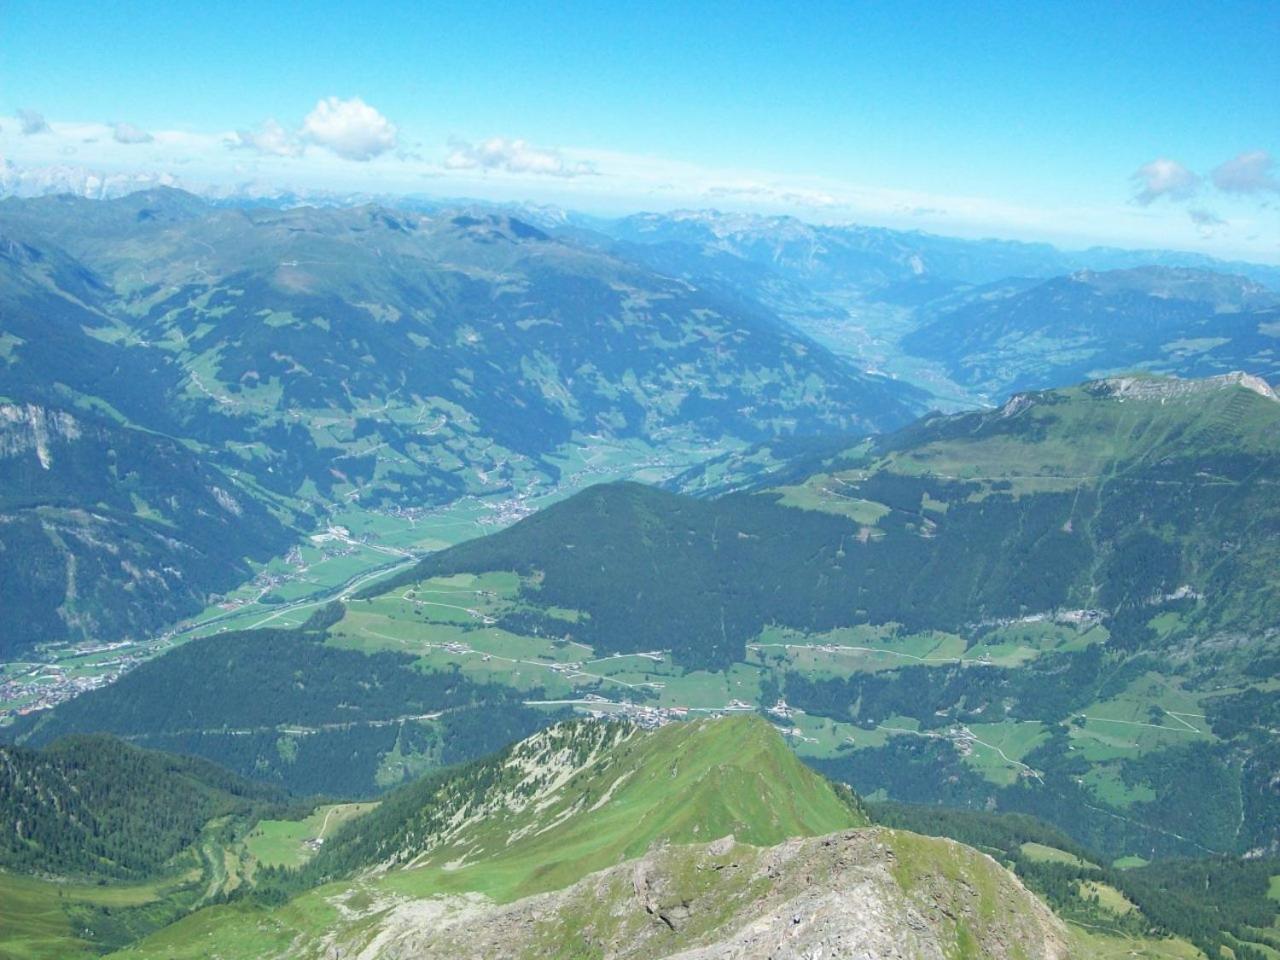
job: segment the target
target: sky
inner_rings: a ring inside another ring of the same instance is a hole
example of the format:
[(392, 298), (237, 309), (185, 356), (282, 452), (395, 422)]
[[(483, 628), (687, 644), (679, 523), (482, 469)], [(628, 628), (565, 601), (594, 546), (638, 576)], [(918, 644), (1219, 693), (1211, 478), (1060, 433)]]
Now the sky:
[(955, 235), (1044, 240), (1065, 245), (1161, 246), (1280, 263), (1280, 0), (1265, 2), (825, 2), (470, 3), (133, 3), (0, 0), (0, 180), (60, 166), (109, 175), (164, 176), (189, 188), (260, 191), (283, 189), (530, 201), (607, 214), (694, 207), (788, 214), (816, 222), (857, 222)]

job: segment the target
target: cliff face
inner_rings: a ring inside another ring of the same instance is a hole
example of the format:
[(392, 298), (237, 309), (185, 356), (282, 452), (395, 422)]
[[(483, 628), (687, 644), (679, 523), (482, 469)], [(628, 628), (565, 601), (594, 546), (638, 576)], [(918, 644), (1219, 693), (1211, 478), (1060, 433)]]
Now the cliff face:
[(51, 443), (59, 441), (71, 442), (80, 438), (80, 427), (75, 418), (66, 412), (50, 410), (34, 405), (0, 404), (0, 458), (19, 457), (33, 450), (41, 467), (48, 471), (52, 466)]
[(841, 958), (876, 960), (968, 958), (1057, 960), (1068, 956), (1066, 933), (1060, 921), (1011, 874), (988, 857), (960, 844), (870, 827), (761, 848), (735, 843), (732, 837), (708, 844), (657, 848), (641, 858), (593, 874), (562, 891), (525, 898), (503, 907), (483, 907), (473, 898), (436, 902), (432, 910), (392, 910), (379, 936), (358, 955), (394, 958), (607, 957), (622, 960), (727, 960)]

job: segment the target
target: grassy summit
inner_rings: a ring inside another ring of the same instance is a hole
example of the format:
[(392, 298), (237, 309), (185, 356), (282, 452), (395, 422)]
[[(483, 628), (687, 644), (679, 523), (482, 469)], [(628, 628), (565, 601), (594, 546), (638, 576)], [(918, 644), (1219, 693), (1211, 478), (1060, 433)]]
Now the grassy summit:
[(744, 716), (671, 725), (649, 734), (629, 724), (576, 721), (555, 725), (486, 760), (431, 776), (389, 794), (376, 810), (343, 826), (327, 843), (301, 876), (319, 885), (269, 912), (245, 902), (206, 908), (142, 941), (123, 955), (131, 957), (246, 957), (323, 955), (324, 944), (364, 942), (377, 931), (433, 904), (508, 903), (532, 895), (567, 888), (594, 872), (639, 859), (651, 851), (732, 837), (756, 849), (869, 824), (858, 797), (806, 768), (765, 720)]
[(766, 847), (791, 837), (818, 835), (869, 822), (855, 796), (804, 767), (770, 724), (753, 716), (670, 725), (649, 735), (629, 725), (580, 721), (557, 725), (518, 744), (493, 759), (467, 766), (453, 775), (428, 778), (391, 795), (378, 810), (342, 831), (317, 861), (317, 869), (367, 869), (380, 865), (405, 868), (387, 878), (392, 887), (421, 893), (479, 891), (501, 901), (566, 886), (586, 873), (638, 856), (656, 844), (706, 842), (733, 834), (738, 841)]

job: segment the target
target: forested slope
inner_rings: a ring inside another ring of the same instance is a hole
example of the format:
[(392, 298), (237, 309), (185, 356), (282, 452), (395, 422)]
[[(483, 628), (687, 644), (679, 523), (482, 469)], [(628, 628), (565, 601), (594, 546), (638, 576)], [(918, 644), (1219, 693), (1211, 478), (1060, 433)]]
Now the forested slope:
[(0, 745), (0, 866), (43, 874), (133, 879), (151, 876), (197, 840), (210, 819), (233, 814), (246, 817), (268, 816), (283, 811), (289, 799), (282, 790), (235, 776), (207, 761), (142, 750), (105, 735), (79, 735), (61, 739), (41, 751)]

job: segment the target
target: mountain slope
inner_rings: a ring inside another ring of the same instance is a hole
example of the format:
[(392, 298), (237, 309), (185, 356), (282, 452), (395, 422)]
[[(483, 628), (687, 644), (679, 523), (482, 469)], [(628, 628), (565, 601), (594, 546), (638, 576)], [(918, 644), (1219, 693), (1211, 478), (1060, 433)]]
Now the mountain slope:
[(1197, 378), (1245, 368), (1270, 381), (1280, 380), (1280, 363), (1274, 355), (1280, 333), (1280, 295), (1244, 278), (1183, 268), (1144, 268), (1104, 272), (1085, 271), (1048, 281), (1021, 292), (975, 292), (966, 303), (930, 321), (905, 337), (901, 345), (910, 353), (942, 362), (953, 379), (991, 395), (1077, 381), (1083, 377), (1139, 369)]
[[(911, 428), (797, 465), (778, 485), (704, 501), (625, 483), (593, 488), (500, 533), (433, 556), (379, 589), (369, 616), (350, 614), (333, 629), (354, 642), (366, 631), (399, 632), (431, 662), (525, 683), (494, 658), (542, 648), (559, 659), (544, 673), (562, 698), (664, 708), (728, 706), (730, 698), (768, 708), (781, 696), (796, 713), (795, 743), (818, 767), (868, 792), (881, 788), (897, 799), (1034, 812), (1109, 854), (1242, 852), (1280, 845), (1280, 795), (1273, 780), (1275, 696), (1267, 685), (1280, 649), (1280, 497), (1280, 403), (1265, 382), (1236, 374), (1202, 382), (1131, 376), (1016, 397), (999, 410), (926, 419)], [(485, 622), (462, 634), (456, 655), (430, 653), (446, 625), (424, 618), (415, 598), (498, 571), (520, 583), (484, 605)], [(592, 653), (554, 653), (554, 643), (590, 646)]]
[(0, 403), (0, 590), (11, 618), (0, 640), (0, 658), (12, 656), (36, 643), (86, 637), (111, 638), (146, 635), (205, 605), (210, 594), (231, 589), (251, 576), (251, 561), (262, 562), (287, 548), (313, 521), (306, 515), (286, 508), (215, 466), (177, 440), (77, 411), (39, 405)]
[(628, 724), (579, 721), (552, 727), (473, 767), (416, 783), (387, 798), (376, 811), (344, 831), (311, 865), (316, 872), (338, 874), (359, 865), (381, 869), (396, 867), (439, 873), (432, 881), (444, 890), (481, 890), (501, 901), (566, 885), (592, 870), (638, 856), (656, 844), (689, 843), (732, 835), (746, 843), (764, 847), (793, 836), (810, 836), (868, 822), (856, 798), (803, 768), (771, 727), (754, 717), (673, 725), (648, 734)]
[(580, 721), (551, 728), (489, 760), (402, 789), (336, 834), (304, 871), (305, 882), (330, 881), (268, 913), (241, 907), (207, 909), (147, 939), (121, 957), (246, 956), (547, 956), (618, 957), (813, 956), (815, 951), (896, 943), (924, 957), (1065, 957), (1062, 925), (995, 862), (957, 844), (869, 827), (857, 799), (802, 767), (770, 725), (754, 717), (677, 724), (646, 734), (626, 724)]
[(370, 655), (325, 644), (322, 625), (293, 631), (264, 629), (194, 640), (135, 668), (112, 685), (82, 694), (52, 710), (21, 717), (10, 731), (26, 745), (46, 745), (72, 732), (107, 732), (147, 747), (202, 757), (244, 776), (282, 786), (300, 794), (369, 795), (398, 784), (425, 769), (456, 763), (492, 752), (546, 724), (556, 715), (524, 706), (520, 695), (505, 686), (479, 682), (447, 672), (423, 671), (404, 653), (380, 652)]
[[(1011, 390), (1042, 389), (1108, 373), (1142, 368), (1191, 378), (1243, 368), (1269, 377), (1274, 361), (1273, 310), (1241, 309), (1224, 288), (1269, 286), (1272, 305), (1280, 288), (1280, 269), (1267, 265), (1219, 261), (1202, 255), (1154, 250), (1093, 249), (1068, 252), (1043, 244), (961, 239), (851, 225), (813, 225), (792, 218), (679, 210), (669, 214), (642, 214), (596, 225), (612, 239), (611, 252), (697, 284), (747, 292), (815, 340), (869, 370), (884, 371), (931, 392), (935, 407), (952, 410), (985, 404)], [(1204, 297), (1205, 291), (1172, 290), (1163, 277), (1191, 274), (1226, 296), (1189, 310), (1184, 300)], [(1157, 318), (1181, 331), (1164, 336), (1150, 321)], [(1117, 291), (1115, 278), (1129, 278), (1130, 294)]]
[(284, 803), (285, 795), (274, 788), (240, 779), (205, 761), (140, 750), (108, 736), (79, 736), (63, 739), (40, 751), (0, 745), (0, 866), (47, 874), (134, 879), (152, 875), (197, 841), (209, 820), (229, 814), (262, 816)]
[[(952, 629), (968, 623), (1064, 608), (1097, 607), (1114, 621), (1129, 607), (1159, 606), (1155, 595), (1179, 590), (1200, 600), (1189, 613), (1216, 628), (1273, 623), (1270, 543), (1280, 404), (1264, 383), (1235, 377), (1217, 381), (1116, 380), (1015, 398), (999, 411), (930, 419), (862, 449), (831, 468), (769, 495), (733, 495), (705, 502), (628, 484), (596, 487), (500, 533), (431, 557), (376, 591), (451, 573), (507, 569), (539, 577), (523, 594), (532, 604), (585, 611), (577, 635), (607, 652), (640, 651), (667, 644), (689, 666), (718, 665), (743, 657), (741, 644), (771, 622), (808, 630), (895, 621), (910, 629)], [(1128, 554), (1142, 545), (1152, 562), (1135, 566)], [(1238, 545), (1224, 558), (1216, 545), (1229, 537)]]
[[(425, 447), (458, 437), (457, 417), (512, 451), (536, 457), (577, 429), (647, 432), (667, 426), (683, 405), (699, 402), (714, 431), (768, 432), (779, 418), (800, 431), (842, 422), (901, 421), (911, 392), (863, 375), (788, 331), (758, 305), (711, 295), (585, 248), (563, 243), (511, 217), (401, 214), (376, 207), (341, 210), (214, 210), (174, 191), (157, 191), (103, 204), (46, 200), (0, 206), (3, 217), (68, 248), (111, 288), (111, 314), (222, 396), (222, 430), (253, 430), (245, 420), (290, 410), (325, 409), (352, 414), (389, 400), (413, 408), (419, 425), (447, 415), (433, 442), (413, 432), (398, 439)], [(210, 399), (189, 386), (177, 399), (200, 410)], [(812, 381), (789, 397), (791, 379)], [(376, 430), (390, 429), (391, 416), (376, 418)]]
[[(60, 592), (52, 574), (26, 596), (31, 628), (12, 643), (84, 637), (139, 636), (164, 621), (198, 610), (229, 583), (246, 579), (245, 558), (276, 552), (327, 509), (421, 510), (471, 494), (514, 493), (560, 480), (558, 457), (596, 440), (632, 445), (636, 459), (678, 444), (743, 441), (837, 429), (873, 430), (904, 423), (922, 406), (923, 393), (860, 370), (798, 334), (757, 301), (673, 279), (586, 246), (561, 241), (509, 215), (446, 212), (429, 215), (378, 208), (217, 209), (179, 190), (157, 189), (106, 202), (60, 197), (0, 201), (0, 395), (15, 407), (103, 422), (134, 446), (140, 476), (166, 452), (140, 446), (158, 434), (183, 447), (187, 473), (202, 473), (247, 511), (229, 519), (245, 547), (237, 557), (209, 556), (207, 540), (129, 558), (138, 575), (158, 587), (142, 616), (113, 601), (131, 581), (121, 570), (102, 569), (102, 590), (75, 611), (74, 579)], [(104, 479), (114, 500), (126, 495), (127, 478), (67, 476), (60, 508), (93, 511)], [(190, 502), (167, 518), (182, 527), (211, 511)], [(110, 538), (148, 539), (146, 524), (130, 520)], [(204, 556), (203, 571), (180, 554)]]

